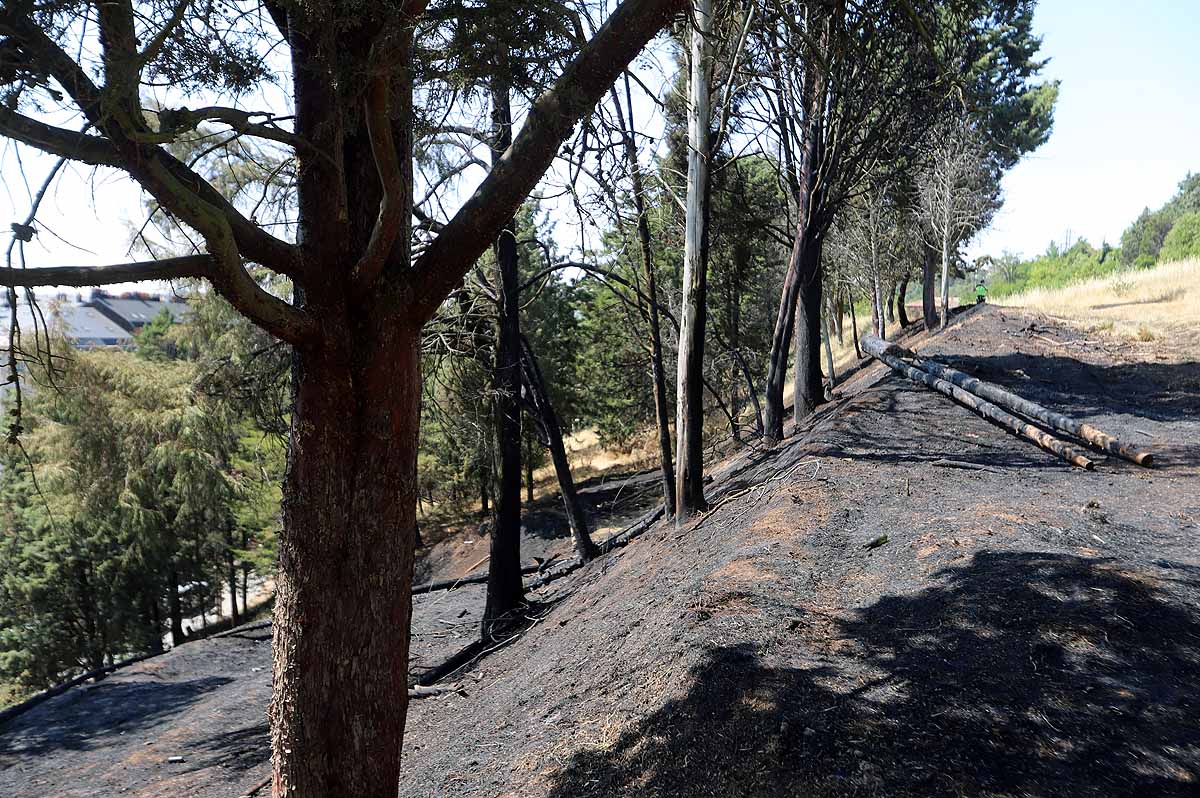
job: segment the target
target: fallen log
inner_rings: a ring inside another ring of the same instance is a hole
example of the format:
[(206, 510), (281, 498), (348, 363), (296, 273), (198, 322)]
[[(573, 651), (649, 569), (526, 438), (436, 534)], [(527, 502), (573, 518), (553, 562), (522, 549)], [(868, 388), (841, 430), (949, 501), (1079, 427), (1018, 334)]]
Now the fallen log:
[(916, 382), (923, 384), (948, 396), (982, 416), (1007, 427), (1020, 437), (1024, 437), (1073, 465), (1089, 470), (1094, 468), (1094, 462), (1059, 439), (990, 402), (975, 395), (952, 383), (905, 363), (892, 353), (891, 345), (870, 333), (862, 339), (863, 350), (887, 365), (894, 371)]
[(914, 356), (913, 364), (921, 370), (948, 381), (974, 394), (1010, 410), (1041, 422), (1057, 430), (1067, 433), (1104, 451), (1118, 456), (1145, 467), (1153, 467), (1153, 454), (1143, 449), (1123, 443), (1099, 429), (1087, 423), (1047, 408), (1003, 389), (995, 384), (983, 381), (943, 364)]

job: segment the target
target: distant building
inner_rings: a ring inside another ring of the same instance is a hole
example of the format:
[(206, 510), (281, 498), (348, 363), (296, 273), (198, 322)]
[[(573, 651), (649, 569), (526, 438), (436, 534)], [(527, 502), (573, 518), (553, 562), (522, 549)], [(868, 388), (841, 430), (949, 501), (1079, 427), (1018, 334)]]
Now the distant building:
[(164, 309), (168, 311), (174, 321), (182, 321), (189, 309), (186, 303), (175, 299), (164, 299), (156, 295), (140, 292), (131, 292), (115, 295), (99, 290), (94, 290), (89, 301), (83, 304), (94, 308), (128, 332), (135, 333), (152, 320)]
[[(165, 308), (176, 321), (184, 320), (189, 310), (185, 302), (170, 298), (164, 299), (151, 294), (130, 292), (117, 295), (95, 289), (88, 300), (83, 301), (77, 296), (74, 300), (63, 294), (52, 300), (43, 300), (39, 302), (42, 317), (49, 326), (60, 330), (74, 347), (85, 349), (109, 347), (133, 348), (135, 334)], [(41, 318), (36, 321), (30, 308), (22, 302), (18, 312), (18, 322), (24, 336), (33, 336), (42, 326)], [(0, 333), (6, 342), (10, 318), (6, 300), (0, 308)]]

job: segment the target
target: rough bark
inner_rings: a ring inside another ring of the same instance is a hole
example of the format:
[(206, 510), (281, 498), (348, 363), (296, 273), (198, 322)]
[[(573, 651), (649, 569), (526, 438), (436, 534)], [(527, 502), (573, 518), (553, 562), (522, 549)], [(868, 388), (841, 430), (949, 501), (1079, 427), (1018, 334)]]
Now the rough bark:
[(295, 352), (295, 406), (284, 495), (279, 571), (274, 618), (274, 690), (271, 711), (276, 796), (394, 796), (399, 777), (399, 749), (407, 704), (407, 674), (416, 495), (415, 466), (419, 418), (420, 380), (418, 328), (396, 325), (352, 335), (357, 325), (347, 314), (320, 343)]
[(819, 405), (825, 402), (820, 363), (821, 333), (820, 329), (822, 280), (820, 237), (816, 237), (805, 247), (801, 272), (802, 284), (797, 305), (794, 362), (794, 421), (798, 423), (812, 414)]
[[(520, 572), (521, 485), (521, 441), (520, 374), (521, 346), (519, 322), (519, 263), (514, 219), (510, 218), (501, 230), (493, 248), (496, 264), (497, 322), (493, 387), (496, 475), (494, 495), (495, 519), (491, 532), (489, 576), (482, 626), (483, 637), (490, 638), (502, 630), (506, 618), (522, 603), (524, 593)], [(493, 162), (497, 161), (512, 142), (512, 122), (508, 85), (501, 79), (494, 79), (492, 94), (494, 135)]]
[(922, 244), (922, 302), (924, 326), (926, 330), (933, 330), (938, 326), (939, 320), (936, 306), (935, 271), (935, 262), (936, 252), (926, 244)]
[(887, 296), (886, 317), (887, 322), (895, 324), (896, 318), (895, 306), (896, 302), (896, 286), (893, 282), (889, 287)]
[[(822, 115), (825, 98), (824, 77), (816, 70), (806, 70), (803, 89), (804, 114), (800, 125), (803, 141), (794, 170), (789, 170), (789, 176), (794, 176), (795, 184), (791, 193), (796, 211), (797, 227), (781, 293), (781, 298), (772, 337), (764, 397), (765, 438), (775, 441), (782, 440), (784, 424), (783, 390), (789, 351), (795, 333), (797, 354), (804, 348), (805, 365), (802, 373), (798, 366), (794, 376), (794, 386), (809, 385), (808, 400), (820, 395), (819, 355), (815, 352), (818, 341), (820, 284), (817, 278), (815, 299), (811, 294), (813, 278), (819, 268), (819, 252), (810, 252), (816, 236), (814, 213), (821, 203), (817, 192), (818, 166), (822, 153)], [(808, 287), (808, 300), (817, 304), (815, 317), (812, 308), (802, 312), (801, 293)], [(811, 322), (803, 333), (796, 328), (796, 320), (802, 316)], [(814, 363), (817, 376), (815, 386), (811, 384)], [(812, 401), (804, 416), (817, 404)]]
[(897, 316), (898, 322), (901, 328), (906, 328), (910, 324), (910, 320), (907, 314), (906, 301), (907, 292), (910, 279), (906, 271), (900, 282), (897, 291)]
[(691, 33), (688, 125), (687, 188), (682, 299), (681, 303), (677, 385), (676, 524), (681, 524), (705, 508), (703, 481), (703, 359), (706, 318), (707, 226), (711, 112), (710, 105), (710, 38), (712, 27), (712, 0), (696, 0), (693, 9), (693, 28)]

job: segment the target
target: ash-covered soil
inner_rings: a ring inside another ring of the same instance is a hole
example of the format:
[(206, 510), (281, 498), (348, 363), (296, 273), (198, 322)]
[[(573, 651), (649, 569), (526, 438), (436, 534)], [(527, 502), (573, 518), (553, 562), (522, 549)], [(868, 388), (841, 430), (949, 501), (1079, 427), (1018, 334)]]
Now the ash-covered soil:
[[(799, 434), (775, 449), (747, 449), (714, 469), (711, 513), (679, 530), (661, 524), (629, 546), (540, 591), (523, 634), (453, 677), (465, 691), (412, 702), (400, 789), (402, 796), (646, 796), (1194, 796), (1200, 794), (1200, 556), (1200, 362), (1160, 344), (1091, 339), (1053, 320), (987, 307), (937, 335), (905, 343), (1157, 451), (1160, 465), (1151, 471), (1097, 454), (1096, 472), (1072, 468), (940, 396), (873, 367), (861, 369)], [(139, 676), (133, 700), (98, 704), (126, 673), (47, 703), (0, 731), (0, 795), (113, 795), (122, 783), (134, 794), (237, 796), (267, 775), (264, 677), (244, 674), (269, 644), (233, 638), (188, 645), (197, 660), (180, 680)], [(217, 750), (218, 735), (247, 729), (242, 741)], [(417, 617), (454, 620), (442, 608)], [(164, 764), (176, 751), (189, 759), (181, 765)], [(206, 657), (204, 645), (231, 647)]]

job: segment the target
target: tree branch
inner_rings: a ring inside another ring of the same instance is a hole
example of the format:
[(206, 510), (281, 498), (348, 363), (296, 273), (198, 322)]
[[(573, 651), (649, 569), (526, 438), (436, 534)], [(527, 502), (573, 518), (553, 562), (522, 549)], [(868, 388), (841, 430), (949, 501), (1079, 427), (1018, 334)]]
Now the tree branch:
[(608, 88), (643, 47), (685, 4), (687, 0), (623, 0), (591, 40), (585, 44), (552, 87), (541, 95), (533, 105), (519, 134), (479, 187), (420, 256), (414, 268), (415, 312), (426, 321), (475, 261), (481, 255), (545, 173), (561, 145), (581, 119), (592, 110)]
[(0, 280), (5, 285), (16, 287), (69, 286), (74, 287), (97, 286), (151, 280), (169, 280), (185, 278), (205, 278), (210, 276), (214, 269), (214, 260), (210, 254), (196, 255), (91, 267), (64, 266), (26, 269), (4, 268), (0, 272), (3, 276)]
[(120, 167), (120, 155), (107, 139), (49, 125), (12, 111), (0, 104), (0, 134), (53, 155), (93, 165)]
[(404, 211), (402, 197), (404, 188), (402, 172), (393, 136), (388, 111), (389, 80), (381, 74), (372, 79), (365, 101), (366, 124), (373, 157), (382, 188), (378, 214), (365, 250), (354, 268), (352, 278), (358, 293), (366, 293), (382, 271), (402, 226)]

